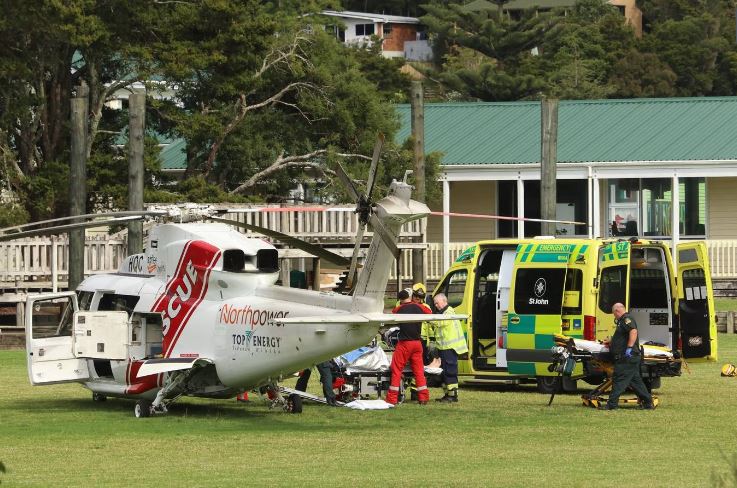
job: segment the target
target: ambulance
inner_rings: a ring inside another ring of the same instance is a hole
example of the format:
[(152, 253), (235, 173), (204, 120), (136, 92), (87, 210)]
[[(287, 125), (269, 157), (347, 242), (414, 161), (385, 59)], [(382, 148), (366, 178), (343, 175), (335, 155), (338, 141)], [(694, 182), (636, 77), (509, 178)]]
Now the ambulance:
[[(712, 286), (705, 242), (687, 242), (677, 245), (678, 267), (673, 263), (671, 249), (665, 242), (633, 238), (629, 240), (532, 238), (481, 241), (463, 252), (435, 288), (434, 294), (443, 292), (457, 313), (469, 315), (464, 325), (469, 352), (459, 358), (459, 380), (466, 383), (502, 381), (509, 383), (536, 382), (540, 392), (551, 393), (559, 383), (549, 368), (555, 334), (590, 340), (606, 340), (612, 336), (615, 328), (612, 305), (618, 302), (623, 303), (637, 322), (640, 344), (648, 343), (666, 348), (688, 361), (717, 361), (717, 338)], [(643, 367), (643, 376), (649, 388), (659, 388), (661, 376), (680, 376), (680, 361), (665, 368)], [(571, 379), (563, 377), (564, 390), (575, 390), (577, 378), (596, 385), (603, 380), (603, 372), (594, 370), (587, 371), (579, 364)]]

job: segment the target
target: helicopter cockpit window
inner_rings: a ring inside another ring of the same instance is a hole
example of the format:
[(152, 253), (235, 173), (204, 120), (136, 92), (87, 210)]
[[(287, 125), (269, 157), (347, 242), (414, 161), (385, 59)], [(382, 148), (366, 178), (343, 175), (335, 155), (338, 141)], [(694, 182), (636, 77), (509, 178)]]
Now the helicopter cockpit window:
[(103, 311), (126, 311), (130, 315), (134, 309), (140, 297), (136, 296), (109, 293), (105, 293), (100, 299), (98, 310)]
[(223, 256), (223, 271), (232, 272), (243, 272), (245, 269), (246, 260), (246, 256), (243, 250), (239, 249), (229, 249), (224, 251)]
[(279, 271), (279, 267), (278, 252), (276, 249), (260, 249), (257, 253), (257, 267), (260, 272), (271, 273)]

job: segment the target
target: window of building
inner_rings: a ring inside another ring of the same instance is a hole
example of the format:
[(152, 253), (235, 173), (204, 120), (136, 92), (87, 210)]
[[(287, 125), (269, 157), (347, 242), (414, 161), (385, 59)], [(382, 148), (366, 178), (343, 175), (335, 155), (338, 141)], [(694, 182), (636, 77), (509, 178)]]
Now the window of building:
[[(574, 180), (558, 180), (556, 186), (556, 215), (559, 220), (586, 222), (588, 218), (588, 182), (584, 178)], [(517, 216), (517, 181), (499, 181), (497, 202), (499, 215), (512, 216)], [(524, 217), (540, 219), (540, 180), (526, 180), (524, 184)], [(586, 225), (559, 224), (555, 227), (557, 237), (585, 236), (589, 233)], [(517, 221), (501, 220), (497, 222), (498, 237), (517, 237)], [(541, 226), (539, 222), (525, 222), (525, 236), (530, 237), (541, 235)]]
[(385, 23), (384, 25), (383, 23), (383, 36), (384, 38), (391, 37), (393, 25), (389, 23)]
[[(615, 179), (609, 181), (609, 235), (614, 236), (633, 236), (668, 237), (672, 235), (672, 201), (671, 192), (672, 178), (649, 178), (647, 179)], [(679, 206), (680, 234), (685, 236), (704, 237), (706, 232), (706, 188), (705, 177), (681, 178), (679, 182)]]
[(358, 24), (355, 26), (356, 36), (370, 36), (375, 34), (375, 28), (373, 23), (368, 24)]

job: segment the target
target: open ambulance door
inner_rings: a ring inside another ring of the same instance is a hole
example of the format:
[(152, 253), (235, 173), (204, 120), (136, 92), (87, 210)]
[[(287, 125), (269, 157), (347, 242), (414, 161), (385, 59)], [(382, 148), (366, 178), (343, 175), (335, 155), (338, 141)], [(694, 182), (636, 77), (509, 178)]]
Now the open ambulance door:
[(547, 369), (552, 361), (551, 349), (554, 345), (554, 334), (561, 334), (562, 320), (562, 306), (568, 262), (572, 245), (536, 243), (519, 245), (516, 254), (509, 305), (506, 360), (509, 374), (532, 376), (549, 376), (554, 375)]
[(26, 300), (25, 315), (27, 362), (29, 378), (32, 385), (39, 385), (86, 381), (91, 378), (87, 359), (110, 359), (121, 360), (127, 358), (128, 336), (128, 316), (126, 312), (79, 312), (77, 298), (75, 292), (64, 292), (30, 297)]
[(616, 303), (622, 303), (629, 311), (629, 291), (631, 244), (625, 240), (606, 244), (599, 250), (598, 275), (598, 291), (595, 322), (595, 326), (591, 327), (587, 320), (584, 325), (584, 339), (591, 340), (602, 340), (612, 337), (615, 329), (614, 318), (611, 307)]
[(678, 263), (678, 315), (683, 357), (687, 359), (704, 359), (712, 361), (717, 361), (717, 334), (713, 296), (712, 283), (706, 246), (704, 242), (689, 242), (677, 245)]

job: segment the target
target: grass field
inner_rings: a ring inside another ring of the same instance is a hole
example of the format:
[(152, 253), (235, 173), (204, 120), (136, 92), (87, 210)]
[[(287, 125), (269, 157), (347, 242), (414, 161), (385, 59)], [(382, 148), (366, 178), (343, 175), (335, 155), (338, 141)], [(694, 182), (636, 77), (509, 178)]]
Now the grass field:
[(729, 311), (737, 311), (737, 299), (734, 298), (716, 297), (714, 299), (715, 307), (715, 311), (719, 312), (720, 311), (728, 312)]
[(459, 405), (403, 405), (393, 410), (365, 412), (308, 404), (300, 416), (269, 410), (259, 399), (246, 406), (230, 401), (183, 399), (165, 416), (146, 419), (133, 418), (133, 402), (113, 399), (101, 404), (92, 403), (89, 392), (76, 385), (31, 388), (27, 380), (24, 351), (0, 351), (0, 460), (8, 470), (0, 475), (1, 487), (22, 486), (325, 486), (329, 485), (350, 486), (542, 486), (715, 486), (715, 477), (724, 476), (733, 484), (729, 465), (737, 451), (737, 378), (720, 378), (720, 364), (737, 361), (737, 335), (721, 335), (719, 364), (690, 364), (690, 375), (662, 380), (661, 407), (654, 412), (634, 410), (603, 412), (581, 407), (578, 395), (560, 395), (551, 408), (546, 407), (548, 397), (535, 393), (532, 388), (462, 389)]

